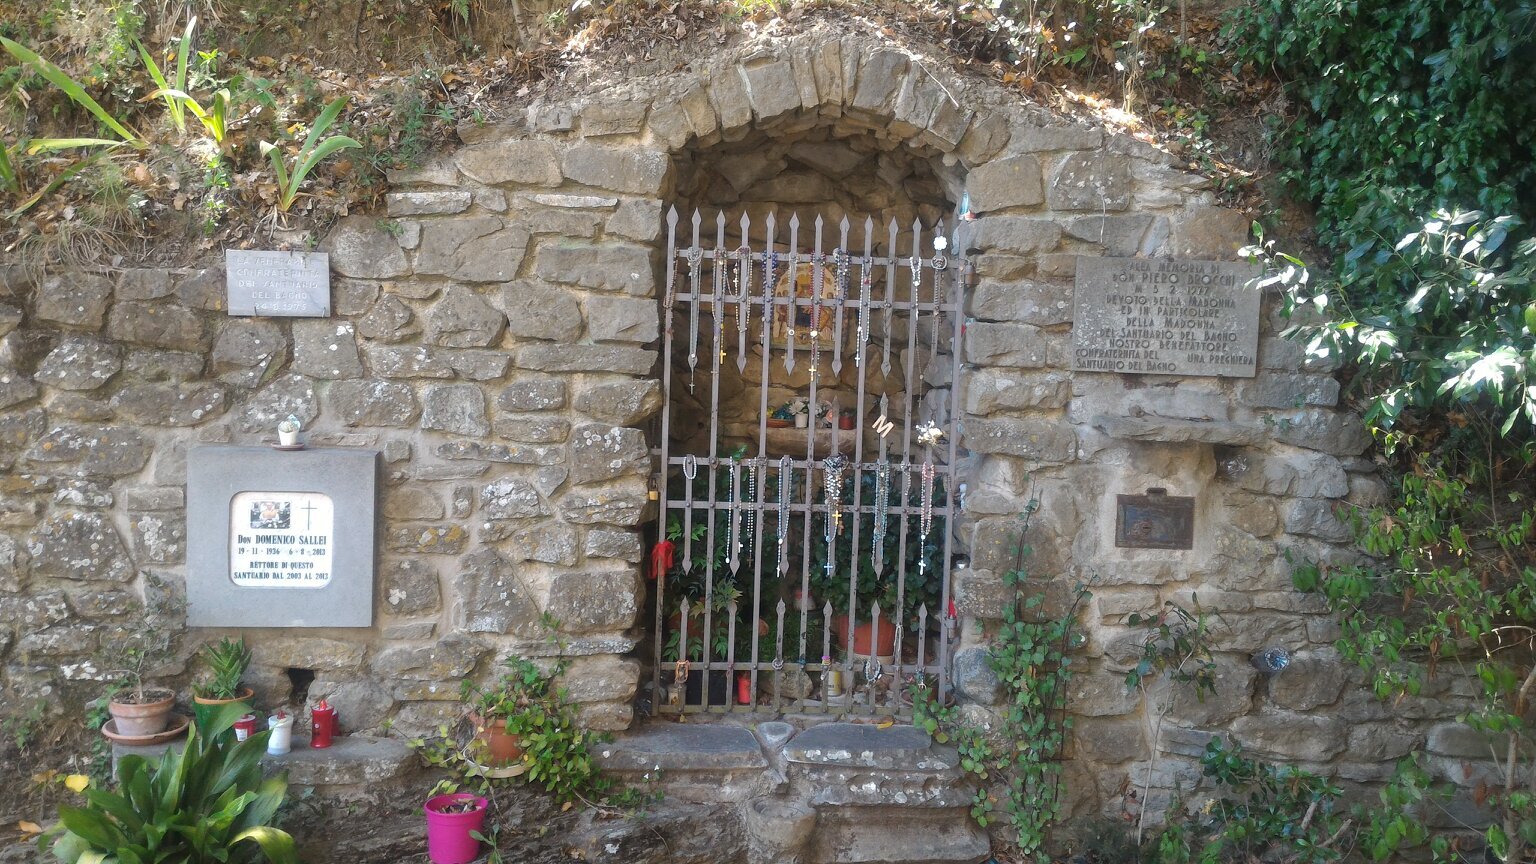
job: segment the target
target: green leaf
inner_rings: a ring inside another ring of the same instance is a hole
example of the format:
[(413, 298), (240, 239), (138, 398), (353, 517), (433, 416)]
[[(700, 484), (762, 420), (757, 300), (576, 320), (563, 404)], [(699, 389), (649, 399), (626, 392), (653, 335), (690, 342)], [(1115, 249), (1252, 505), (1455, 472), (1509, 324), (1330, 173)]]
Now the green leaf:
[(96, 117), (101, 123), (121, 137), (125, 142), (137, 149), (143, 149), (148, 145), (143, 139), (118, 121), (88, 94), (81, 85), (56, 66), (31, 50), (8, 38), (0, 37), (0, 45), (21, 62), (35, 67), (39, 74)]

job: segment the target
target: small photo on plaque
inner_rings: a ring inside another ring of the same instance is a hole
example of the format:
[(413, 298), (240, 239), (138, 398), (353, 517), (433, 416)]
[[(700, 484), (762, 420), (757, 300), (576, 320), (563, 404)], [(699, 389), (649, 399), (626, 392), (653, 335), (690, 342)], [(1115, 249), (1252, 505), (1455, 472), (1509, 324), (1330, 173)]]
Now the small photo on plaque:
[(1176, 549), (1183, 550), (1191, 549), (1193, 545), (1194, 498), (1185, 496), (1169, 496), (1164, 489), (1153, 488), (1143, 495), (1117, 495), (1116, 546), (1123, 548)]
[(291, 521), (291, 503), (286, 501), (269, 501), (258, 501), (251, 506), (250, 515), (250, 527), (266, 529), (288, 529)]

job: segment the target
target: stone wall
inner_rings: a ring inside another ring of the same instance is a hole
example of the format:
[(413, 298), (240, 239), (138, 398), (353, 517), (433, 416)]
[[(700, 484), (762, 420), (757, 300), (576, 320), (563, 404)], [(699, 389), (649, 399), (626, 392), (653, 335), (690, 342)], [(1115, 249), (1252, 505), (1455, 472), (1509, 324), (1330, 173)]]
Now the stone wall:
[[(906, 208), (928, 220), (968, 201), (960, 243), (979, 275), (969, 299), (959, 424), (970, 467), (961, 540), (971, 558), (953, 583), (965, 640), (955, 662), (962, 699), (981, 713), (997, 698), (983, 661), (986, 625), (999, 617), (1016, 514), (1038, 499), (1030, 569), (1059, 587), (1089, 581), (1096, 596), (1083, 615), (1091, 637), (1072, 688), (1071, 812), (1120, 808), (1120, 794), (1149, 777), (1157, 803), (1198, 776), (1192, 762), (1211, 734), (1229, 733), (1260, 754), (1366, 782), (1424, 739), (1427, 722), (1454, 714), (1454, 698), (1435, 696), (1392, 710), (1369, 699), (1332, 654), (1335, 625), (1314, 600), (1291, 591), (1285, 551), (1336, 561), (1351, 556), (1336, 505), (1380, 500), (1361, 423), (1340, 409), (1333, 372), (1282, 339), (1273, 297), (1266, 303), (1256, 379), (1070, 373), (1072, 282), (1078, 256), (1181, 256), (1234, 260), (1248, 220), (1215, 204), (1209, 182), (1144, 142), (1059, 118), (867, 33), (811, 33), (739, 46), (688, 71), (537, 101), (516, 122), (463, 128), (463, 147), (393, 176), (385, 214), (346, 217), (319, 244), (332, 257), (331, 319), (229, 318), (219, 260), (191, 269), (128, 268), (29, 275), (12, 268), (0, 321), (0, 455), (8, 472), (0, 498), (0, 655), (7, 705), (98, 690), (102, 648), (135, 624), (137, 602), (186, 583), (185, 455), (198, 444), (268, 442), (280, 417), (302, 417), (312, 445), (378, 448), (385, 471), (373, 628), (335, 631), (244, 631), (257, 653), (250, 679), (265, 705), (288, 700), (311, 672), (307, 698), (330, 697), (351, 730), (421, 730), (455, 714), (458, 679), (487, 673), (508, 653), (573, 657), (567, 680), (590, 725), (615, 730), (631, 724), (645, 593), (640, 567), (651, 470), (646, 424), (659, 409), (657, 292), (663, 208), (670, 203), (874, 214)], [(1122, 685), (1140, 639), (1125, 617), (1193, 596), (1214, 614), (1220, 671), (1216, 695), (1201, 702), (1175, 692), (1159, 758), (1149, 765), (1150, 708)], [(1114, 496), (1155, 487), (1198, 499), (1193, 551), (1126, 550), (1114, 546)], [(785, 153), (723, 194), (715, 180), (742, 166), (742, 142), (769, 141)], [(1455, 725), (1428, 731), (1448, 773), (1478, 754)], [(1247, 657), (1272, 644), (1297, 652), (1292, 669), (1261, 679)], [(879, 181), (884, 165), (906, 166), (882, 202)], [(542, 629), (546, 614), (561, 623), (558, 645)], [(934, 377), (935, 405), (954, 382)], [(218, 634), (192, 632), (182, 651)]]

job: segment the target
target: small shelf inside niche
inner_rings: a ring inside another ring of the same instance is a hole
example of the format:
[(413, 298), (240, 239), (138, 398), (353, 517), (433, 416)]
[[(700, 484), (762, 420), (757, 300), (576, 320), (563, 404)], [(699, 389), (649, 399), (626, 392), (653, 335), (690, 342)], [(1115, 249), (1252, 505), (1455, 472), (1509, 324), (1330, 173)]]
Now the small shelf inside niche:
[[(834, 429), (826, 428), (766, 428), (765, 446), (769, 455), (776, 456), (786, 455), (803, 458), (806, 453), (809, 434), (815, 433), (815, 453), (817, 458), (832, 453)], [(852, 454), (857, 430), (837, 430), (837, 451), (844, 454)]]

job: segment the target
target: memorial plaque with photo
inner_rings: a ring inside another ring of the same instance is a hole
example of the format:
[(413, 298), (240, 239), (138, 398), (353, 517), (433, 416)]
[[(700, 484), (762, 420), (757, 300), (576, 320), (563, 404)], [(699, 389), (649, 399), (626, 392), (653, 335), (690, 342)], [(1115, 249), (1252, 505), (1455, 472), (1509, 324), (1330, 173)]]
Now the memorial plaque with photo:
[(328, 317), (331, 311), (328, 254), (324, 253), (308, 253), (269, 251), (226, 250), (226, 284), (229, 315), (289, 317)]
[(346, 448), (313, 448), (284, 452), (271, 447), (203, 446), (188, 453), (188, 515), (187, 622), (194, 627), (367, 627), (372, 623), (376, 525), (377, 451)]
[(1255, 264), (1195, 260), (1079, 257), (1077, 266), (1074, 299), (1072, 370), (1192, 376), (1254, 377), (1256, 368), (1261, 292), (1254, 282), (1260, 271)]

